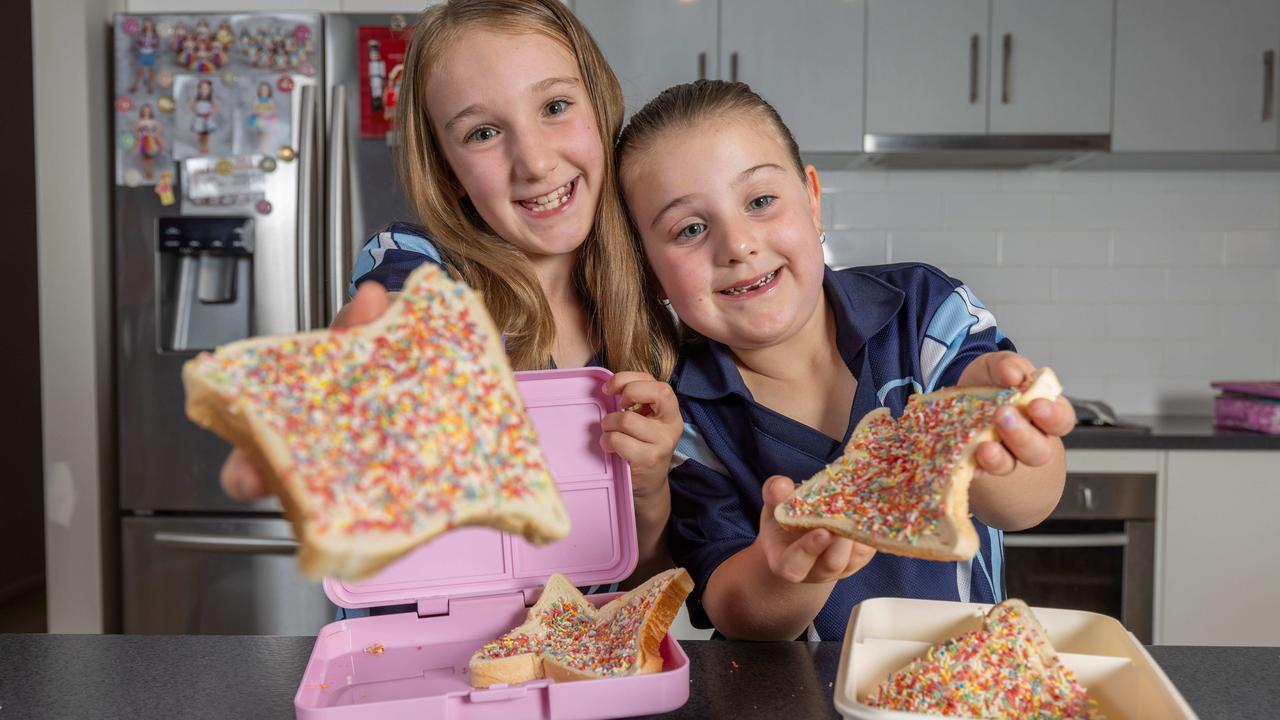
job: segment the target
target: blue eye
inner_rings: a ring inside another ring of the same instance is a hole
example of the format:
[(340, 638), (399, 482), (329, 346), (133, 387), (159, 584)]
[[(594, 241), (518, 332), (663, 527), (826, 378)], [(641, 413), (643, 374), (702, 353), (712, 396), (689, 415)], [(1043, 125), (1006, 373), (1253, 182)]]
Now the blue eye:
[(702, 223), (692, 223), (682, 229), (677, 235), (677, 239), (691, 239), (706, 232), (706, 225)]
[(768, 195), (764, 195), (753, 199), (749, 203), (749, 208), (752, 210), (760, 210), (765, 208), (772, 204), (772, 203), (777, 197)]
[(485, 126), (478, 128), (472, 132), (465, 138), (465, 142), (485, 142), (496, 136), (497, 132), (494, 128)]
[(548, 115), (560, 115), (567, 111), (570, 105), (568, 101), (562, 99), (553, 101), (546, 106), (545, 110)]

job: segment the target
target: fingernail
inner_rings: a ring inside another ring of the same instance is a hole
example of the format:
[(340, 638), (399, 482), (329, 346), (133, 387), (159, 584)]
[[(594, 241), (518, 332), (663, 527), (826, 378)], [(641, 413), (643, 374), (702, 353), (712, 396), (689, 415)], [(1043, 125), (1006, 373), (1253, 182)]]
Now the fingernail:
[(1016, 427), (1020, 424), (1021, 420), (1018, 411), (1008, 408), (1001, 411), (998, 420), (1001, 426), (1007, 429), (1012, 429)]

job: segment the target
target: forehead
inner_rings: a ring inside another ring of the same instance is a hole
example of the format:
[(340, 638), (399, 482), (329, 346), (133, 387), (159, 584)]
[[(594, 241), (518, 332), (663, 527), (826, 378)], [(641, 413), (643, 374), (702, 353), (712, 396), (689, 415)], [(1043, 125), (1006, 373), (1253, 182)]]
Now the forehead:
[(659, 189), (676, 195), (716, 189), (736, 179), (744, 170), (762, 164), (772, 163), (785, 168), (793, 168), (794, 162), (778, 134), (767, 119), (752, 113), (743, 116), (731, 118), (720, 115), (704, 118), (691, 124), (677, 124), (658, 133), (643, 151), (627, 157), (622, 167), (623, 183), (629, 194), (650, 194), (645, 189)]
[(565, 45), (543, 34), (535, 32), (512, 33), (482, 28), (471, 28), (461, 32), (442, 49), (426, 80), (427, 102), (433, 115), (449, 114), (476, 103), (488, 106), (528, 95), (536, 83), (551, 77), (565, 77), (581, 79), (579, 67), (575, 57)]

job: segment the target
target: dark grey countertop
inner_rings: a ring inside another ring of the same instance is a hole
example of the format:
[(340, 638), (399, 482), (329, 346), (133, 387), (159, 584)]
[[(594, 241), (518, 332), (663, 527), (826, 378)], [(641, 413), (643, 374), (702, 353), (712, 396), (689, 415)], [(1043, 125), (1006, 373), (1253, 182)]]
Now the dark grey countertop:
[(1141, 432), (1128, 428), (1095, 428), (1081, 425), (1063, 439), (1067, 449), (1144, 449), (1167, 450), (1280, 450), (1280, 436), (1254, 432), (1216, 428), (1208, 416), (1162, 416), (1126, 416), (1119, 418), (1123, 422), (1147, 428), (1149, 432)]
[[(39, 718), (164, 718), (293, 718), (293, 699), (315, 639), (308, 637), (235, 636), (9, 635), (0, 635), (0, 720)], [(840, 643), (682, 641), (690, 659), (690, 699), (668, 718), (836, 718), (832, 697), (841, 648)], [(1275, 718), (1280, 707), (1280, 648), (1155, 647), (1149, 650), (1202, 720)]]

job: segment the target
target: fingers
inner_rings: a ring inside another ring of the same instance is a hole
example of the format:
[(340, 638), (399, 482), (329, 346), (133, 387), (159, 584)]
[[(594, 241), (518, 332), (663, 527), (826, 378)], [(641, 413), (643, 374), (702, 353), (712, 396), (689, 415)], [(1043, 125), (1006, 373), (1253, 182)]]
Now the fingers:
[(660, 417), (669, 422), (679, 419), (678, 401), (669, 383), (658, 381), (646, 373), (624, 371), (613, 376), (606, 381), (602, 389), (607, 394), (620, 396), (620, 404), (625, 408), (632, 408), (644, 415)]
[(601, 421), (601, 429), (606, 433), (623, 433), (643, 442), (652, 443), (665, 448), (668, 455), (673, 450), (679, 439), (679, 431), (670, 424), (656, 417), (647, 416), (634, 412), (619, 411), (607, 414)]
[(607, 452), (616, 453), (628, 462), (632, 469), (633, 475), (637, 472), (647, 472), (659, 467), (665, 468), (670, 464), (671, 450), (660, 445), (644, 441), (626, 433), (618, 432), (607, 432), (602, 435), (600, 445)]
[(232, 499), (243, 502), (248, 502), (260, 499), (269, 494), (265, 485), (248, 459), (247, 454), (235, 447), (225, 461), (220, 473), (220, 482), (225, 493)]
[(978, 466), (987, 474), (1001, 476), (1010, 474), (1016, 468), (1017, 462), (1015, 458), (1001, 443), (989, 441), (980, 443), (975, 452), (975, 460)]
[(989, 372), (996, 385), (1010, 387), (1021, 385), (1035, 370), (1034, 364), (1025, 357), (1013, 352), (1003, 351), (994, 354), (990, 365)]
[(770, 568), (776, 576), (793, 583), (805, 582), (815, 568), (815, 563), (833, 543), (835, 539), (826, 529), (816, 529), (806, 533), (798, 539), (782, 548), (780, 553), (771, 559)]
[(774, 519), (774, 508), (788, 501), (794, 492), (795, 484), (788, 477), (774, 476), (765, 483), (762, 494), (764, 503), (761, 517), (760, 536), (771, 572), (780, 578), (792, 582), (820, 583), (833, 581), (850, 575), (865, 566), (874, 554), (874, 550), (862, 544), (834, 535), (826, 529), (816, 529), (800, 534), (783, 529)]
[(367, 323), (380, 317), (390, 304), (392, 297), (379, 283), (370, 281), (361, 284), (351, 302), (341, 308), (335, 316), (332, 327), (348, 327)]
[(1060, 437), (1069, 433), (1074, 427), (1076, 423), (1076, 414), (1070, 403), (1065, 397), (1060, 396), (1053, 400), (1038, 398), (1028, 405), (1026, 411), (1034, 425), (1046, 434)]

